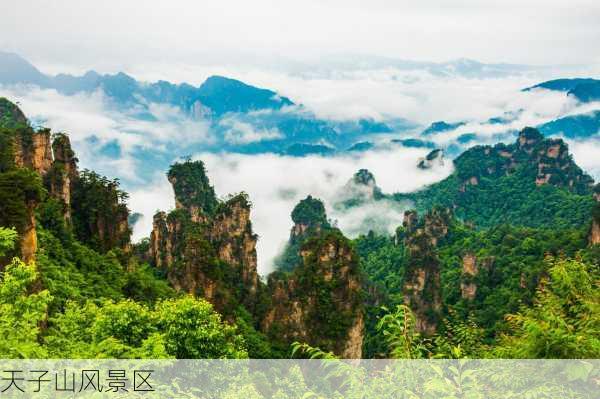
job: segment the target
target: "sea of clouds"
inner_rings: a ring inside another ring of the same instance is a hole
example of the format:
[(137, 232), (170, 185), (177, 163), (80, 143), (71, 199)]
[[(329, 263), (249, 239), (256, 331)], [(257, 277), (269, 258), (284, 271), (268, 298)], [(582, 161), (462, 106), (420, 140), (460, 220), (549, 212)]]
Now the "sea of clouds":
[[(44, 90), (34, 87), (2, 87), (0, 95), (17, 102), (30, 118), (55, 130), (69, 133), (82, 168), (90, 168), (108, 176), (120, 178), (124, 189), (130, 193), (129, 208), (143, 215), (134, 228), (134, 240), (149, 236), (153, 215), (156, 210), (168, 210), (174, 207), (173, 194), (163, 169), (153, 169), (155, 164), (139, 154), (157, 154), (171, 162), (188, 155), (206, 162), (209, 177), (219, 196), (246, 190), (253, 203), (252, 222), (258, 236), (259, 271), (264, 275), (272, 269), (272, 262), (287, 240), (291, 226), (290, 212), (298, 201), (310, 194), (324, 200), (330, 217), (348, 236), (356, 236), (371, 227), (364, 220), (375, 220), (380, 230), (391, 232), (401, 223), (403, 212), (410, 205), (382, 201), (344, 212), (334, 209), (333, 205), (340, 190), (358, 169), (367, 168), (375, 175), (378, 185), (387, 193), (413, 191), (444, 178), (452, 172), (451, 162), (427, 171), (416, 168), (417, 160), (426, 154), (427, 150), (395, 146), (352, 155), (296, 158), (272, 154), (250, 155), (189, 151), (216, 139), (207, 121), (187, 119), (178, 109), (160, 104), (149, 104), (148, 109), (156, 121), (139, 120), (133, 111), (115, 108), (101, 92), (64, 96), (53, 90)], [(230, 71), (228, 75), (258, 86), (271, 88), (301, 104), (321, 118), (344, 120), (369, 117), (379, 120), (403, 118), (425, 126), (436, 120), (467, 121), (466, 125), (436, 136), (433, 140), (443, 148), (464, 133), (477, 133), (478, 141), (471, 144), (496, 142), (498, 132), (541, 123), (563, 116), (600, 109), (600, 104), (582, 105), (562, 93), (539, 90), (524, 92), (520, 89), (544, 80), (547, 76), (531, 73), (491, 78), (469, 78), (461, 76), (441, 76), (418, 70), (404, 70), (387, 67), (374, 69), (347, 69), (319, 74), (272, 72), (254, 70)], [(597, 137), (587, 140), (570, 140), (569, 145), (577, 163), (596, 178), (600, 178), (600, 142)], [(246, 142), (267, 136), (277, 137), (278, 131), (253, 131), (252, 126), (232, 118), (225, 121), (232, 126), (228, 140)], [(517, 116), (506, 125), (492, 125), (485, 122), (488, 118), (502, 116), (507, 111)], [(110, 156), (97, 150), (108, 143), (117, 143), (119, 156)], [(417, 131), (392, 133), (386, 138), (416, 136)]]

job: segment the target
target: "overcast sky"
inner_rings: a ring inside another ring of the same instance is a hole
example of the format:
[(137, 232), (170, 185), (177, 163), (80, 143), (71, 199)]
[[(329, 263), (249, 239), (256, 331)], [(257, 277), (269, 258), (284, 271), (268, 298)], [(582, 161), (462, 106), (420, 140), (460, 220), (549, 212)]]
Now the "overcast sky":
[(102, 71), (137, 70), (152, 63), (214, 64), (277, 63), (284, 59), (309, 61), (340, 54), (374, 55), (405, 59), (443, 61), (464, 57), (487, 62), (504, 62), (526, 64), (579, 64), (600, 63), (600, 0), (512, 0), (492, 1), (470, 0), (439, 0), (409, 1), (374, 0), (364, 1), (348, 0), (288, 1), (284, 0), (220, 1), (137, 1), (107, 0), (91, 2), (76, 0), (47, 1), (20, 0), (15, 2), (1, 1), (0, 6), (0, 48), (21, 54), (42, 68), (54, 72), (65, 70), (73, 72), (94, 68)]

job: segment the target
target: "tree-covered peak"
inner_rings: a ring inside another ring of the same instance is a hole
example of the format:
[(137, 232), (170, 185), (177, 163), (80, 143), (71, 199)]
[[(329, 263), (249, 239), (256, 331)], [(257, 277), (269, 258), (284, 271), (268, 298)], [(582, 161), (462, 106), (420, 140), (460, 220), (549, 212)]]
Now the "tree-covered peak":
[(342, 188), (338, 193), (336, 202), (333, 207), (341, 209), (357, 205), (368, 201), (381, 199), (383, 195), (380, 188), (377, 185), (373, 173), (366, 169), (359, 169), (353, 176)]
[(522, 90), (525, 91), (529, 91), (533, 89), (538, 89), (540, 88), (555, 91), (567, 92), (568, 95), (574, 97), (582, 102), (590, 102), (600, 100), (600, 80), (589, 78), (574, 78), (572, 79), (558, 79), (547, 81)]
[(0, 97), (0, 128), (13, 128), (20, 125), (28, 125), (28, 120), (24, 114), (17, 105), (7, 99), (3, 97)]
[(526, 127), (519, 134), (517, 141), (513, 144), (506, 144), (500, 143), (493, 146), (476, 146), (466, 151), (455, 160), (455, 174), (465, 185), (477, 185), (482, 178), (499, 178), (520, 171), (523, 178), (528, 180), (521, 183), (526, 184), (534, 183), (538, 186), (547, 184), (565, 189), (578, 194), (590, 194), (594, 180), (575, 164), (569, 152), (567, 144), (561, 139), (546, 139), (536, 128)]
[(519, 137), (517, 143), (517, 147), (526, 147), (533, 146), (539, 143), (544, 140), (544, 136), (537, 129), (530, 127), (526, 127), (519, 132)]
[(422, 132), (422, 135), (431, 135), (447, 131), (455, 129), (465, 124), (464, 122), (450, 123), (443, 121), (432, 122), (431, 125)]
[(397, 201), (412, 200), (417, 210), (424, 212), (437, 205), (454, 209), (458, 218), (472, 222), (478, 227), (489, 227), (504, 223), (535, 227), (543, 226), (578, 227), (589, 223), (592, 206), (593, 179), (576, 164), (569, 153), (567, 144), (562, 139), (547, 139), (535, 128), (524, 128), (513, 144), (480, 145), (470, 148), (454, 160), (455, 171), (449, 177), (418, 192), (406, 194), (396, 194), (392, 197)]
[(598, 82), (594, 79), (588, 78), (563, 78), (551, 80), (537, 84), (533, 86), (523, 89), (523, 91), (529, 91), (533, 89), (541, 88), (549, 90), (558, 91), (562, 91), (567, 92), (573, 89), (578, 85), (584, 83), (589, 83)]
[(172, 185), (175, 193), (176, 205), (180, 208), (185, 208), (189, 210), (193, 208), (197, 208), (210, 215), (217, 207), (218, 203), (214, 189), (211, 185), (207, 176), (205, 167), (203, 162), (199, 160), (197, 161), (187, 160), (183, 162), (178, 162), (172, 165), (167, 174), (168, 178)]
[(292, 219), (295, 224), (301, 224), (311, 226), (327, 226), (329, 225), (324, 205), (321, 200), (308, 195), (305, 199), (301, 200), (294, 208), (291, 215)]
[(376, 183), (374, 175), (367, 169), (359, 169), (354, 175), (352, 180), (355, 184), (369, 186), (376, 186)]

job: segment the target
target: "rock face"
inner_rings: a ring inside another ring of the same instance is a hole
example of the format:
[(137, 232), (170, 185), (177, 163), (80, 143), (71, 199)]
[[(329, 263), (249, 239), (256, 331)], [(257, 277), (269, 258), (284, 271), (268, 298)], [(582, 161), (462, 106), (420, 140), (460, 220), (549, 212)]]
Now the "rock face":
[(235, 268), (236, 273), (240, 275), (245, 288), (251, 297), (255, 297), (258, 287), (257, 258), (256, 246), (258, 236), (253, 232), (250, 217), (251, 206), (246, 195), (238, 195), (230, 198), (215, 215), (210, 232), (210, 240), (217, 244), (217, 254), (219, 259)]
[(49, 129), (43, 129), (35, 132), (30, 129), (25, 129), (21, 135), (15, 136), (14, 153), (14, 162), (17, 167), (27, 167), (37, 172), (43, 176), (48, 172), (52, 165), (53, 160), (52, 157), (51, 134)]
[[(0, 98), (0, 173), (2, 196), (2, 207), (7, 206), (15, 210), (7, 213), (2, 212), (0, 224), (9, 227), (16, 227), (19, 237), (19, 248), (21, 258), (26, 262), (35, 261), (35, 255), (37, 251), (37, 238), (35, 210), (42, 197), (38, 174), (22, 170), (26, 168), (41, 174), (47, 173), (52, 161), (49, 130), (34, 131), (30, 126), (25, 116), (17, 106), (4, 98)], [(17, 209), (24, 210), (19, 213)]]
[(465, 299), (472, 300), (475, 298), (477, 291), (477, 286), (473, 280), (473, 277), (477, 276), (478, 272), (477, 258), (472, 253), (468, 253), (463, 256), (463, 263), (461, 283), (461, 296)]
[(360, 358), (362, 354), (362, 346), (364, 331), (364, 314), (361, 299), (361, 283), (357, 257), (348, 240), (336, 228), (316, 233), (301, 246), (301, 263), (295, 267), (291, 273), (276, 272), (269, 277), (268, 286), (272, 304), (267, 311), (261, 326), (262, 330), (274, 340), (288, 344), (296, 341), (305, 342), (327, 351), (331, 351), (344, 358)]
[(443, 150), (439, 149), (434, 149), (428, 154), (424, 158), (420, 158), (417, 165), (418, 168), (423, 170), (430, 169), (436, 166), (444, 166), (444, 157)]
[(561, 139), (546, 139), (537, 129), (526, 127), (520, 132), (516, 143), (510, 145), (500, 144), (493, 146), (476, 146), (461, 154), (455, 161), (457, 172), (463, 183), (461, 191), (465, 191), (468, 186), (476, 186), (483, 177), (497, 177), (513, 173), (518, 169), (524, 166), (528, 175), (537, 186), (548, 184), (566, 189), (575, 193), (582, 194), (588, 194), (593, 184), (593, 179), (582, 171), (573, 161), (569, 153), (567, 144)]
[(592, 224), (589, 235), (589, 241), (590, 245), (595, 245), (600, 244), (600, 183), (595, 186), (593, 195), (595, 200), (596, 200), (596, 204), (593, 210)]
[(408, 260), (403, 290), (405, 302), (415, 314), (417, 321), (417, 330), (426, 335), (430, 335), (434, 333), (439, 322), (441, 309), (440, 276), (440, 264), (436, 251), (439, 241), (447, 235), (451, 214), (449, 210), (434, 208), (420, 220), (415, 211), (407, 211), (403, 222), (404, 232), (404, 243), (408, 253)]
[(250, 204), (245, 194), (234, 195), (224, 202), (218, 201), (209, 182), (202, 162), (188, 161), (171, 166), (168, 176), (174, 188), (177, 209), (168, 214), (160, 212), (154, 216), (153, 227), (150, 239), (149, 257), (157, 267), (164, 269), (170, 282), (176, 289), (204, 297), (214, 304), (217, 309), (222, 310), (234, 303), (243, 303), (250, 311), (254, 307), (259, 285), (256, 250), (257, 236), (253, 233), (250, 218)]
[(253, 315), (257, 327), (276, 342), (286, 345), (299, 340), (348, 358), (359, 358), (362, 353), (364, 319), (361, 301), (361, 283), (357, 256), (348, 240), (339, 231), (330, 226), (322, 202), (309, 196), (298, 204), (292, 213), (294, 224), (290, 234), (290, 241), (295, 243), (294, 249), (297, 253), (297, 263), (287, 272), (279, 271), (269, 275), (267, 287), (259, 281), (257, 270), (256, 236), (253, 232), (250, 217), (251, 206), (245, 194), (240, 194), (223, 201), (217, 199), (209, 182), (202, 162), (188, 161), (171, 166), (168, 176), (175, 190), (176, 209), (169, 213), (159, 212), (154, 217), (148, 256), (156, 267), (164, 270), (172, 286), (181, 291), (206, 298), (227, 318), (234, 316), (230, 313), (241, 304)]
[(35, 207), (37, 206), (37, 202), (33, 201), (29, 201), (26, 205), (27, 209), (27, 216), (25, 224), (20, 232), (20, 241), (19, 245), (21, 250), (21, 257), (24, 262), (27, 263), (35, 261), (38, 246), (37, 243), (37, 236), (35, 216)]
[[(28, 123), (21, 111), (13, 104), (4, 99), (0, 99), (0, 118), (2, 130), (0, 135), (1, 153), (0, 172), (23, 171), (28, 169), (36, 173), (27, 181), (27, 174), (21, 173), (20, 178), (25, 179), (21, 184), (22, 191), (27, 185), (29, 192), (34, 192), (32, 181), (41, 179), (50, 196), (47, 201), (56, 200), (61, 204), (65, 226), (72, 231), (79, 240), (93, 245), (96, 250), (105, 251), (118, 247), (127, 250), (130, 244), (129, 238), (130, 232), (127, 222), (129, 212), (119, 190), (117, 182), (108, 180), (91, 172), (85, 172), (82, 180), (77, 169), (77, 159), (71, 147), (68, 136), (61, 133), (53, 135), (49, 129), (34, 130)], [(27, 222), (19, 223), (20, 229), (22, 258), (33, 261), (37, 246), (34, 212), (42, 196), (26, 194), (27, 199), (23, 206), (27, 211)], [(74, 214), (79, 222), (75, 229), (72, 221)]]
[(324, 205), (322, 201), (309, 195), (298, 203), (292, 211), (292, 220), (294, 224), (291, 230), (289, 240), (283, 252), (275, 261), (276, 269), (282, 271), (292, 271), (300, 262), (300, 249), (302, 245), (309, 237), (331, 228), (329, 221), (328, 221)]
[(77, 167), (78, 160), (75, 156), (75, 154), (71, 147), (70, 141), (68, 136), (64, 134), (56, 134), (53, 141), (52, 146), (54, 157), (54, 161), (50, 172), (47, 177), (47, 184), (51, 196), (59, 201), (63, 206), (63, 215), (66, 223), (70, 225), (71, 221), (71, 204), (72, 186), (79, 175)]

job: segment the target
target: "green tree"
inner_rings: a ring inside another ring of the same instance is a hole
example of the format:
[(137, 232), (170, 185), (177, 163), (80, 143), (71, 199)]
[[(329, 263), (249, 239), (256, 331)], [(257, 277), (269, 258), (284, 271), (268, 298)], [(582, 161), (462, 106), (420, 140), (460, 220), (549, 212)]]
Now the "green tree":
[(14, 248), (15, 242), (18, 236), (14, 228), (8, 228), (0, 227), (0, 258), (4, 257), (6, 254)]
[(107, 301), (99, 305), (88, 301), (84, 306), (73, 302), (68, 302), (64, 312), (51, 319), (51, 327), (44, 338), (51, 356), (66, 358), (241, 358), (247, 357), (243, 339), (237, 332), (235, 326), (222, 322), (219, 314), (215, 312), (210, 304), (204, 300), (187, 296), (181, 298), (162, 301), (152, 308), (132, 300), (124, 300), (116, 302)]
[(527, 358), (600, 358), (600, 291), (598, 278), (592, 272), (592, 268), (579, 260), (558, 259), (550, 260), (549, 277), (543, 280), (539, 286), (533, 306), (522, 308), (518, 314), (506, 316), (514, 332), (504, 337), (501, 345), (497, 350), (497, 355), (504, 357)]
[(394, 311), (385, 314), (379, 321), (377, 328), (383, 335), (389, 349), (389, 354), (391, 358), (400, 359), (416, 359), (425, 357), (427, 350), (423, 339), (416, 330), (416, 318), (410, 309), (405, 305), (397, 305)]
[(30, 293), (38, 277), (34, 263), (27, 265), (16, 257), (5, 269), (0, 278), (0, 338), (0, 358), (41, 358), (46, 356), (46, 350), (39, 342), (40, 328), (47, 316), (48, 303), (53, 299), (47, 290)]
[(212, 305), (204, 300), (194, 298), (189, 296), (178, 299), (166, 300), (158, 304), (156, 308), (157, 328), (164, 333), (166, 351), (178, 358), (246, 358), (247, 354), (242, 337), (236, 334), (236, 330), (234, 326), (222, 322), (219, 314), (214, 311)]

